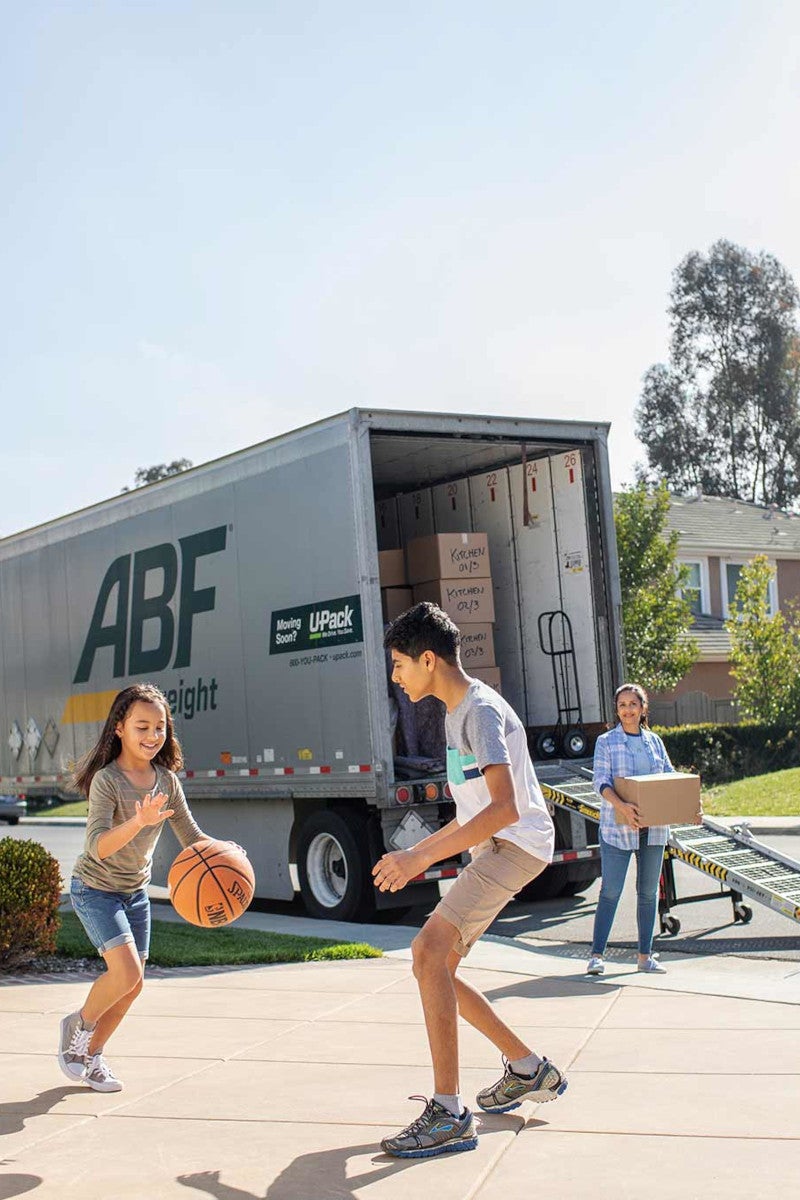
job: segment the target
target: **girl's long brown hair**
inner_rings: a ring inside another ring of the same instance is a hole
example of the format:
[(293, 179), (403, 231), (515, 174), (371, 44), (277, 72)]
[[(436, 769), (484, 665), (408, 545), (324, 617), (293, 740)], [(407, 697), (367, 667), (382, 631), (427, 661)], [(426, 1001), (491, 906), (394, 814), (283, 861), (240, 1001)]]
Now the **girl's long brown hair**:
[(165, 712), (166, 736), (164, 744), (151, 761), (173, 771), (181, 770), (184, 761), (181, 747), (175, 735), (171, 711), (165, 696), (154, 684), (137, 684), (124, 689), (116, 695), (97, 744), (78, 761), (73, 771), (72, 786), (75, 790), (88, 797), (92, 780), (97, 772), (115, 760), (121, 752), (121, 741), (116, 732), (117, 725), (123, 723), (132, 705), (138, 701), (159, 704)]

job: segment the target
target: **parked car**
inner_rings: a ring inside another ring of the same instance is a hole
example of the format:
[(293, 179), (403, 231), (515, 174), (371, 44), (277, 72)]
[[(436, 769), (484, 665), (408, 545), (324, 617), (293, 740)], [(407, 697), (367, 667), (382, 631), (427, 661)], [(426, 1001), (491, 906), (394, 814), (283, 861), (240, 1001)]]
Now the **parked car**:
[(26, 815), (27, 811), (27, 804), (26, 800), (12, 795), (0, 795), (0, 820), (12, 825), (18, 824), (20, 817)]

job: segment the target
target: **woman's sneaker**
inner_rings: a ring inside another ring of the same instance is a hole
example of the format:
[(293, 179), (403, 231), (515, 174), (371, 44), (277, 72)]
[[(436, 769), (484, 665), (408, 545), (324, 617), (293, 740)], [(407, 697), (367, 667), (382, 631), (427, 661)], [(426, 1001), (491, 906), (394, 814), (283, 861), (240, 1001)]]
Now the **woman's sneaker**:
[(92, 1089), (101, 1092), (117, 1092), (122, 1090), (123, 1084), (114, 1074), (101, 1053), (87, 1056), (84, 1080)]
[(562, 1094), (568, 1087), (566, 1077), (545, 1057), (532, 1077), (516, 1074), (504, 1057), (505, 1071), (503, 1077), (494, 1085), (480, 1092), (477, 1096), (477, 1103), (482, 1110), (493, 1113), (503, 1113), (516, 1109), (526, 1098), (537, 1103), (552, 1101)]
[(58, 1055), (59, 1066), (64, 1074), (73, 1082), (82, 1080), (85, 1072), (85, 1063), (92, 1031), (84, 1028), (80, 1012), (75, 1012), (64, 1017), (60, 1023), (60, 1037)]
[(408, 1158), (426, 1158), (449, 1152), (469, 1151), (477, 1148), (478, 1142), (472, 1113), (466, 1107), (461, 1117), (456, 1117), (446, 1108), (433, 1099), (429, 1100), (422, 1096), (412, 1096), (408, 1099), (426, 1101), (426, 1106), (421, 1116), (396, 1136), (382, 1140), (381, 1145), (384, 1152), (395, 1157)]
[(589, 961), (585, 972), (590, 975), (603, 975), (605, 968), (603, 958), (597, 955), (592, 955)]

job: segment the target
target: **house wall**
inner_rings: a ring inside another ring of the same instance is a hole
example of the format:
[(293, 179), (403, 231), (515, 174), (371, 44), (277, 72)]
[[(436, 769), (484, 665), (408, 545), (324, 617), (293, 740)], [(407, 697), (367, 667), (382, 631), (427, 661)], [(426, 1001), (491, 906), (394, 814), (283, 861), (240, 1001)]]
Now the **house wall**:
[(662, 701), (668, 701), (691, 692), (703, 692), (713, 699), (727, 699), (731, 697), (733, 680), (729, 674), (729, 662), (697, 662), (672, 691), (656, 694), (651, 699)]
[(782, 560), (778, 559), (777, 564), (777, 577), (778, 599), (779, 606), (782, 607), (789, 601), (800, 596), (800, 560)]

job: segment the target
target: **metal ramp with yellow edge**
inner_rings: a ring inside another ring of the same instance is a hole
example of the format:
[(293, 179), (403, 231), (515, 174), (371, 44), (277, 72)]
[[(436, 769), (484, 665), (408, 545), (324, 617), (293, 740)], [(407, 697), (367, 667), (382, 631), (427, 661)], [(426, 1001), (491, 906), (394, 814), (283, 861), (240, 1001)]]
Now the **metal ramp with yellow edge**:
[[(705, 816), (701, 825), (671, 826), (660, 883), (659, 914), (662, 933), (678, 934), (680, 921), (671, 914), (671, 909), (682, 904), (730, 897), (735, 922), (749, 923), (753, 911), (743, 898), (758, 902), (800, 923), (800, 863), (756, 839), (745, 822), (731, 827), (721, 825)], [(592, 785), (590, 764), (585, 762), (567, 764), (556, 762), (535, 764), (545, 801), (599, 823), (601, 802)], [(720, 890), (699, 895), (678, 897), (674, 874), (675, 859), (718, 881)]]

